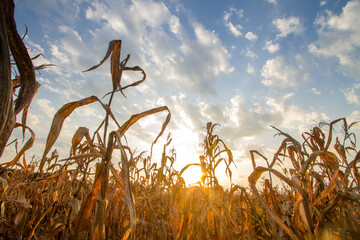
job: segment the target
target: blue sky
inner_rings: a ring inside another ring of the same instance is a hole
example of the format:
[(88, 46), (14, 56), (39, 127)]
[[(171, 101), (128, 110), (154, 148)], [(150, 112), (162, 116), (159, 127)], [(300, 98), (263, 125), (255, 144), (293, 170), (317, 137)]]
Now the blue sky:
[[(249, 150), (258, 150), (271, 159), (282, 139), (273, 135), (277, 133), (269, 125), (273, 125), (301, 140), (301, 133), (320, 121), (330, 121), (345, 116), (351, 121), (360, 120), (360, 26), (360, 1), (328, 0), (324, 1), (304, 0), (243, 0), (239, 1), (171, 0), (166, 1), (124, 0), (91, 1), (83, 0), (30, 0), (26, 1), (16, 1), (15, 15), (19, 33), (25, 33), (24, 23), (30, 29), (24, 43), (32, 50), (31, 55), (42, 53), (45, 58), (38, 59), (35, 64), (51, 63), (58, 65), (38, 73), (38, 80), (42, 86), (34, 99), (28, 115), (28, 124), (36, 133), (35, 147), (26, 155), (41, 155), (54, 113), (65, 103), (93, 95), (101, 97), (111, 89), (111, 80), (108, 62), (93, 72), (81, 72), (98, 63), (103, 57), (111, 40), (122, 39), (122, 58), (131, 53), (129, 65), (142, 67), (147, 75), (147, 80), (137, 88), (130, 88), (125, 91), (127, 98), (116, 95), (112, 108), (120, 122), (124, 122), (132, 115), (158, 106), (167, 105), (172, 113), (172, 120), (162, 140), (155, 146), (155, 151), (160, 151), (168, 133), (172, 132), (173, 144), (177, 152), (177, 170), (189, 163), (198, 162), (198, 155), (202, 153), (201, 143), (205, 133), (206, 122), (211, 121), (221, 124), (217, 132), (233, 151), (237, 167), (233, 169), (233, 183), (244, 184), (251, 171)], [(61, 157), (67, 157), (72, 136), (79, 126), (87, 126), (92, 133), (103, 119), (104, 113), (98, 105), (91, 105), (75, 111), (65, 123), (56, 147)], [(142, 120), (126, 134), (131, 148), (148, 151), (166, 116), (161, 114)], [(141, 76), (131, 74), (124, 76), (124, 83), (138, 80)], [(10, 157), (13, 151), (9, 149), (4, 156)], [(20, 135), (15, 131), (13, 138)]]

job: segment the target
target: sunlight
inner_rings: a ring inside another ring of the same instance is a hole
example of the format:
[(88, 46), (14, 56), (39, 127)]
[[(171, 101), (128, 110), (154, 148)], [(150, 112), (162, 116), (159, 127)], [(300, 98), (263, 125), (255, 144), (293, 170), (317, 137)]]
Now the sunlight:
[(197, 166), (190, 166), (182, 175), (183, 179), (184, 178), (186, 185), (193, 185), (200, 181), (202, 174), (201, 167)]

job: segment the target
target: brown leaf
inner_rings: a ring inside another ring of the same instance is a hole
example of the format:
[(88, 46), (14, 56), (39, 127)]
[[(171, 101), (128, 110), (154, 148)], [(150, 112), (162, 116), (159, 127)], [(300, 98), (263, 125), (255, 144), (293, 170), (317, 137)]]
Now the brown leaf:
[(182, 168), (178, 175), (180, 178), (181, 176), (189, 167), (193, 166), (197, 166), (201, 167), (201, 164), (197, 163), (191, 163), (193, 164), (188, 164), (184, 167)]
[(124, 187), (123, 181), (120, 177), (118, 173), (114, 167), (113, 164), (110, 164), (110, 170), (112, 174), (114, 177), (116, 184), (119, 189), (123, 189)]
[(93, 235), (92, 234), (92, 239), (104, 240), (106, 238), (105, 227), (106, 216), (106, 211), (108, 200), (98, 199), (97, 207), (96, 211), (95, 224)]
[(30, 104), (32, 100), (41, 85), (36, 81), (34, 67), (26, 47), (23, 42), (17, 31), (16, 23), (14, 17), (14, 2), (11, 0), (3, 0), (2, 3), (3, 9), (6, 25), (9, 42), (10, 49), (13, 57), (16, 63), (18, 70), (20, 74), (20, 88), (19, 92), (18, 97), (15, 101), (15, 115), (21, 112), (23, 108)]
[(313, 203), (314, 205), (316, 204), (323, 199), (326, 198), (329, 193), (335, 188), (336, 184), (340, 171), (339, 169), (337, 170), (336, 170), (332, 177), (332, 178), (329, 184), (328, 185), (315, 200)]
[(112, 52), (115, 46), (115, 43), (119, 41), (120, 41), (120, 45), (121, 44), (121, 40), (112, 40), (114, 41), (110, 41), (109, 44), (107, 52), (105, 55), (105, 57), (100, 62), (100, 63), (84, 71), (85, 72), (93, 70), (97, 68), (103, 64), (105, 62)]
[(121, 88), (120, 84), (121, 76), (122, 71), (120, 71), (120, 62), (121, 44), (121, 40), (115, 40), (113, 45), (113, 49), (111, 57), (111, 73), (112, 77), (113, 91), (117, 89), (117, 88)]
[(124, 185), (124, 189), (125, 199), (129, 210), (130, 216), (131, 233), (129, 239), (133, 240), (135, 238), (136, 224), (135, 200), (133, 192), (131, 186), (130, 180), (129, 165), (126, 153), (121, 143), (121, 136), (119, 132), (115, 132), (114, 131), (117, 142), (118, 142), (121, 153), (122, 173), (122, 177), (121, 175)]
[(73, 155), (75, 154), (77, 147), (85, 136), (89, 144), (90, 143), (91, 143), (90, 135), (89, 133), (89, 129), (85, 127), (79, 127), (75, 133), (72, 139), (72, 143), (71, 150), (70, 154)]
[(72, 239), (78, 240), (87, 239), (88, 232), (90, 228), (92, 215), (95, 208), (96, 202), (97, 197), (101, 189), (101, 178), (102, 166), (101, 164), (97, 164), (96, 169), (96, 174), (94, 183), (93, 187), (91, 191), (83, 201), (79, 212), (73, 222), (73, 224), (75, 232), (73, 233), (73, 237)]
[(31, 136), (29, 140), (28, 140), (17, 154), (13, 160), (7, 163), (5, 167), (4, 167), (2, 171), (6, 169), (11, 167), (17, 163), (22, 155), (29, 149), (33, 146), (35, 139), (35, 133), (28, 127), (18, 123), (16, 123), (15, 128), (20, 126), (24, 128), (29, 129)]
[(46, 161), (46, 157), (51, 148), (57, 139), (59, 135), (62, 128), (63, 123), (68, 116), (76, 109), (80, 107), (100, 100), (95, 96), (90, 96), (92, 97), (85, 98), (78, 101), (71, 102), (66, 104), (59, 109), (55, 115), (53, 119), (51, 127), (47, 138), (46, 143), (45, 149), (41, 160), (39, 168), (40, 172), (42, 172), (44, 165)]
[[(0, 158), (1, 156), (15, 124), (15, 118), (13, 104), (13, 90), (11, 81), (10, 62), (10, 57), (8, 47), (8, 41), (5, 22), (4, 18), (4, 14), (1, 13), (0, 16), (0, 80), (0, 142)], [(2, 5), (5, 5), (5, 1), (0, 2), (0, 11), (2, 11)]]
[(35, 70), (42, 70), (52, 66), (57, 66), (53, 64), (43, 64), (38, 66), (37, 67), (36, 65)]
[(7, 179), (5, 179), (1, 177), (0, 178), (0, 197), (1, 199), (7, 190), (9, 185), (8, 184), (6, 180)]
[(160, 132), (154, 141), (154, 143), (156, 143), (158, 139), (163, 133), (167, 125), (170, 121), (171, 117), (171, 115), (170, 111), (167, 106), (164, 106), (160, 107), (145, 111), (141, 113), (137, 114), (131, 116), (129, 120), (122, 125), (117, 131), (118, 132), (119, 132), (122, 137), (128, 129), (135, 123), (142, 118), (162, 111), (168, 111), (168, 114), (162, 126), (162, 128)]
[(29, 237), (26, 239), (31, 240), (34, 234), (36, 229), (39, 225), (40, 223), (47, 214), (48, 213), (51, 211), (54, 206), (54, 204), (50, 205), (52, 206), (49, 206), (39, 219), (36, 223), (34, 227), (32, 227)]
[(272, 219), (277, 222), (291, 238), (292, 239), (299, 239), (293, 231), (287, 226), (284, 223), (278, 215), (270, 207), (263, 199), (256, 187), (256, 184), (258, 180), (261, 176), (263, 172), (268, 171), (272, 172), (282, 180), (292, 187), (293, 185), (291, 181), (284, 176), (279, 172), (273, 169), (261, 167), (256, 167), (256, 168), (251, 174), (248, 178), (249, 183), (251, 188), (258, 199), (263, 206), (268, 212)]
[(126, 89), (130, 87), (134, 87), (137, 86), (146, 80), (146, 74), (143, 69), (138, 66), (134, 66), (136, 67), (125, 67), (124, 66), (123, 71), (141, 71), (142, 75), (143, 75), (142, 79), (127, 85), (123, 87), (122, 88), (120, 84), (119, 87), (120, 88), (116, 90), (111, 92), (107, 93), (104, 97), (114, 92), (121, 91), (121, 92)]

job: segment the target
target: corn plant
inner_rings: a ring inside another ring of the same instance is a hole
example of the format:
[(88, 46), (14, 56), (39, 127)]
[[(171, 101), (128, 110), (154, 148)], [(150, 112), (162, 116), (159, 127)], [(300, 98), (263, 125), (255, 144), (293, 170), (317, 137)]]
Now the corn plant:
[[(304, 142), (301, 144), (288, 134), (274, 127), (284, 139), (279, 149), (275, 154), (270, 164), (265, 156), (259, 155), (267, 162), (268, 167), (256, 167), (254, 154), (252, 160), (254, 167), (254, 171), (249, 177), (249, 182), (252, 190), (268, 214), (268, 219), (272, 227), (272, 235), (277, 239), (285, 235), (293, 239), (328, 239), (332, 238), (339, 239), (355, 239), (359, 234), (359, 193), (358, 189), (359, 179), (358, 167), (356, 166), (359, 161), (359, 154), (356, 148), (356, 135), (350, 131), (355, 123), (348, 125), (346, 119), (342, 118), (334, 121), (329, 124), (321, 124), (310, 131), (302, 134)], [(288, 193), (284, 196), (279, 196), (269, 179), (265, 181), (264, 195), (260, 194), (256, 186), (257, 181), (264, 172), (269, 172), (277, 177), (286, 184)], [(334, 146), (335, 153), (330, 150), (334, 129), (334, 125), (341, 121), (344, 137), (342, 143), (337, 136)], [(291, 176), (285, 175), (274, 169), (275, 163), (289, 161), (293, 167), (284, 172)], [(324, 132), (321, 127), (328, 126), (328, 137)]]
[[(124, 95), (129, 88), (137, 86), (146, 80), (146, 74), (139, 66), (127, 67), (130, 55), (121, 60), (121, 40), (115, 40), (110, 42), (104, 58), (96, 65), (84, 72), (92, 71), (99, 67), (109, 58), (112, 88), (103, 99), (92, 96), (65, 104), (55, 113), (41, 158), (34, 157), (29, 161), (25, 156), (26, 151), (32, 147), (35, 140), (35, 132), (26, 125), (26, 114), (37, 87), (34, 71), (46, 66), (34, 67), (23, 48), (15, 46), (21, 43), (13, 24), (13, 6), (11, 0), (3, 0), (0, 13), (2, 63), (0, 68), (2, 76), (1, 86), (0, 131), (0, 156), (13, 128), (19, 128), (31, 134), (21, 149), (17, 149), (18, 139), (12, 142), (16, 149), (15, 157), (0, 165), (0, 240), (7, 239), (174, 239), (357, 239), (360, 234), (359, 155), (354, 128), (357, 123), (348, 124), (344, 117), (328, 124), (323, 122), (303, 133), (301, 143), (285, 132), (273, 127), (284, 139), (271, 159), (254, 149), (249, 154), (254, 170), (248, 177), (250, 189), (233, 183), (227, 188), (220, 186), (216, 172), (220, 164), (225, 164), (227, 178), (232, 179), (231, 163), (235, 165), (232, 153), (225, 143), (214, 131), (219, 124), (207, 123), (203, 154), (199, 156), (200, 162), (187, 164), (180, 172), (173, 167), (177, 160), (175, 147), (171, 147), (172, 139), (169, 133), (160, 159), (153, 159), (152, 151), (137, 153), (130, 146), (126, 145), (125, 136), (132, 125), (144, 117), (164, 111), (168, 113), (158, 135), (152, 144), (151, 149), (164, 132), (171, 117), (169, 109), (163, 106), (132, 115), (126, 122), (120, 124), (112, 110), (114, 98), (120, 94)], [(64, 122), (76, 109), (93, 103), (99, 104), (104, 111), (104, 119), (95, 131), (83, 126), (78, 128), (72, 137), (69, 155), (64, 158), (53, 147), (61, 131)], [(194, 186), (186, 186), (182, 174), (191, 167), (201, 168), (203, 173), (202, 181)], [(128, 71), (137, 71), (143, 78), (125, 86), (121, 83), (122, 75)], [(21, 108), (23, 113), (21, 123), (14, 120)], [(15, 89), (17, 93), (14, 106), (11, 98)], [(335, 131), (341, 122), (341, 134)], [(11, 67), (14, 76), (21, 75), (11, 80)], [(259, 165), (259, 159), (265, 163), (265, 167)], [(9, 45), (12, 56), (7, 55)]]

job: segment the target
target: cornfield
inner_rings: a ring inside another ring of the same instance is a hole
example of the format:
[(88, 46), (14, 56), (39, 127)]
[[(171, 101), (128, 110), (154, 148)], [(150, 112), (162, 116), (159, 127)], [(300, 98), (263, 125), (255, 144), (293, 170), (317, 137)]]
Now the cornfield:
[[(100, 98), (93, 96), (65, 104), (55, 114), (46, 142), (42, 158), (28, 161), (24, 153), (34, 145), (35, 133), (26, 124), (27, 111), (40, 85), (36, 80), (35, 71), (49, 66), (34, 66), (26, 48), (16, 30), (16, 25), (13, 17), (14, 5), (11, 0), (4, 0), (1, 4), (1, 22), (0, 157), (3, 152), (14, 128), (20, 128), (31, 136), (13, 158), (0, 166), (0, 239), (360, 239), (360, 209), (359, 166), (360, 154), (356, 147), (356, 136), (353, 130), (357, 123), (348, 124), (344, 117), (328, 123), (321, 123), (302, 135), (301, 142), (273, 126), (274, 130), (283, 140), (271, 160), (256, 150), (250, 151), (249, 158), (253, 165), (253, 172), (248, 176), (249, 189), (235, 184), (225, 189), (219, 184), (215, 172), (220, 163), (226, 164), (225, 174), (232, 179), (231, 166), (235, 164), (232, 152), (215, 131), (218, 124), (207, 123), (203, 147), (203, 154), (199, 156), (200, 162), (189, 164), (179, 171), (173, 168), (176, 157), (175, 149), (169, 149), (172, 138), (168, 135), (160, 161), (156, 161), (144, 153), (138, 154), (125, 144), (124, 136), (134, 123), (143, 118), (161, 112), (168, 112), (154, 144), (162, 136), (171, 118), (170, 108), (163, 106), (132, 115), (125, 123), (120, 124), (111, 109), (113, 99), (119, 91), (123, 96), (126, 89), (137, 86), (146, 80), (146, 74), (140, 66), (128, 67), (129, 54), (121, 61), (121, 40), (111, 41), (105, 56), (98, 64), (85, 71), (94, 71), (109, 58), (113, 89), (106, 95), (108, 102), (104, 103)], [(60, 134), (64, 120), (76, 109), (94, 103), (100, 104), (104, 111), (104, 120), (92, 134), (87, 127), (80, 127), (73, 135), (69, 156), (62, 160), (52, 147)], [(195, 166), (201, 168), (203, 176), (196, 186), (186, 186), (182, 173)], [(122, 75), (129, 71), (137, 71), (143, 78), (125, 86), (121, 85)], [(340, 125), (342, 131), (341, 138), (333, 134)], [(19, 77), (12, 78), (11, 68), (19, 72)], [(21, 123), (16, 121), (16, 116), (22, 112)], [(117, 127), (111, 131), (110, 123)]]

